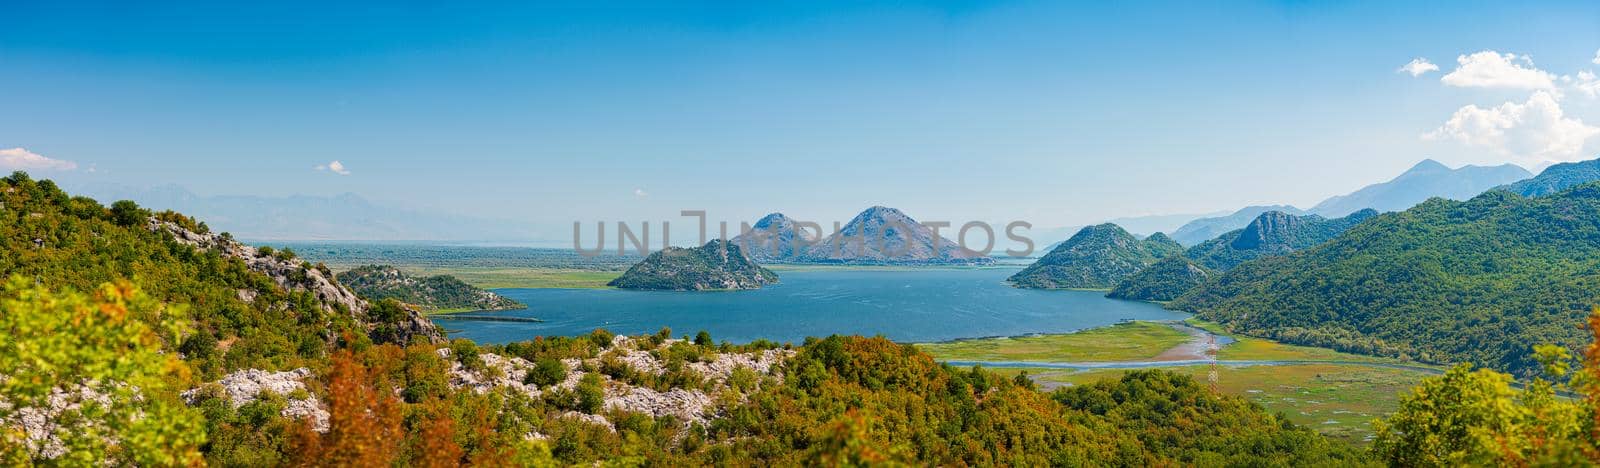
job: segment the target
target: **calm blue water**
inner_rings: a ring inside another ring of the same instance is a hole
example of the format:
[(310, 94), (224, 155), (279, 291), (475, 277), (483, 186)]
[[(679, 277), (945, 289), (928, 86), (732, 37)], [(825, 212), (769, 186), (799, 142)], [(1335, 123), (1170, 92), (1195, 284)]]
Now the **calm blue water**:
[(706, 330), (718, 341), (746, 342), (759, 338), (799, 344), (805, 337), (838, 334), (882, 335), (901, 342), (924, 342), (977, 337), (1069, 332), (1112, 324), (1124, 319), (1169, 320), (1186, 318), (1188, 314), (1165, 310), (1153, 304), (1106, 299), (1101, 292), (1021, 290), (1001, 283), (1016, 269), (998, 268), (990, 269), (940, 269), (897, 271), (780, 271), (781, 283), (758, 290), (725, 292), (669, 292), (579, 289), (500, 289), (494, 291), (529, 305), (529, 309), (492, 313), (543, 319), (543, 323), (450, 320), (438, 322), (456, 337), (465, 337), (485, 344), (524, 340), (541, 335), (580, 335), (601, 327), (617, 333), (633, 334), (652, 333), (667, 325), (679, 336)]

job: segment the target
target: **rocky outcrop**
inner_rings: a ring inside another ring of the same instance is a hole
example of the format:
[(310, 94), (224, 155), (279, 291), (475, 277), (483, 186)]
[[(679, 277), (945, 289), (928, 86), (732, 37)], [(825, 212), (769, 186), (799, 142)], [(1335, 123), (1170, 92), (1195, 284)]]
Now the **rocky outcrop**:
[[(336, 281), (330, 271), (280, 253), (251, 247), (219, 234), (195, 232), (172, 222), (166, 222), (151, 216), (146, 227), (153, 232), (166, 232), (177, 242), (240, 260), (251, 270), (266, 275), (281, 287), (291, 291), (307, 291), (317, 298), (324, 310), (348, 313), (360, 323), (364, 323), (370, 331), (378, 327), (367, 320), (368, 303), (353, 292)], [(408, 313), (396, 323), (390, 324), (391, 328), (385, 336), (401, 344), (417, 341), (440, 342), (443, 336), (436, 325), (415, 310)], [(239, 297), (243, 300), (253, 300), (256, 292), (240, 290)]]
[(264, 392), (286, 397), (287, 404), (280, 414), (286, 418), (310, 420), (313, 430), (324, 433), (329, 428), (329, 413), (316, 396), (306, 391), (304, 380), (312, 376), (308, 368), (299, 368), (291, 371), (273, 372), (254, 369), (247, 369), (228, 374), (219, 380), (181, 393), (186, 402), (192, 405), (208, 397), (226, 398), (235, 409), (258, 400)]
[(1176, 241), (1185, 246), (1193, 246), (1246, 226), (1263, 213), (1271, 211), (1277, 211), (1295, 215), (1307, 214), (1302, 210), (1288, 205), (1273, 205), (1271, 206), (1252, 206), (1241, 209), (1225, 216), (1195, 219), (1185, 224), (1174, 231), (1171, 237)]
[[(107, 395), (87, 386), (78, 386), (71, 390), (54, 388), (46, 398), (46, 404), (41, 407), (22, 407), (13, 412), (10, 420), (0, 419), (0, 429), (9, 430), (13, 428), (20, 429), (24, 436), (25, 450), (36, 460), (55, 460), (68, 452), (62, 437), (63, 433), (73, 428), (59, 423), (64, 415), (75, 413), (86, 406), (108, 406), (113, 403)], [(10, 408), (11, 404), (0, 400), (0, 408)]]
[[(700, 374), (707, 383), (702, 388), (673, 388), (663, 391), (634, 385), (600, 374), (604, 391), (603, 409), (645, 414), (654, 417), (671, 416), (687, 424), (707, 424), (715, 415), (717, 393), (729, 390), (727, 382), (736, 369), (745, 368), (757, 374), (782, 381), (781, 367), (786, 360), (794, 355), (794, 350), (773, 349), (748, 353), (721, 353), (707, 361), (686, 363), (686, 367)], [(524, 379), (534, 364), (519, 357), (506, 357), (491, 353), (478, 354), (487, 371), (474, 371), (453, 360), (450, 372), (452, 388), (465, 389), (482, 393), (499, 390), (517, 392), (536, 398), (553, 389), (574, 390), (585, 375), (584, 368), (599, 369), (604, 358), (616, 359), (635, 371), (659, 376), (667, 372), (666, 367), (649, 350), (641, 349), (639, 341), (623, 336), (616, 336), (602, 357), (562, 360), (569, 372), (561, 382), (544, 388), (524, 383)], [(607, 427), (612, 425), (602, 416), (571, 412), (561, 416), (577, 418)], [(681, 340), (667, 340), (652, 350), (663, 350)], [(451, 352), (447, 347), (438, 350), (441, 357), (450, 358)]]
[(738, 245), (723, 240), (712, 240), (703, 246), (694, 248), (682, 248), (672, 247), (653, 253), (647, 258), (631, 267), (622, 275), (607, 284), (624, 289), (667, 290), (724, 290), (755, 289), (779, 281), (776, 274), (760, 266), (746, 256)]
[(1374, 209), (1359, 210), (1346, 217), (1329, 220), (1316, 215), (1297, 216), (1282, 212), (1270, 211), (1260, 215), (1243, 229), (1233, 231), (1188, 249), (1185, 253), (1186, 257), (1207, 268), (1215, 270), (1228, 270), (1246, 261), (1261, 257), (1283, 255), (1320, 244), (1337, 236), (1352, 227), (1379, 214)]

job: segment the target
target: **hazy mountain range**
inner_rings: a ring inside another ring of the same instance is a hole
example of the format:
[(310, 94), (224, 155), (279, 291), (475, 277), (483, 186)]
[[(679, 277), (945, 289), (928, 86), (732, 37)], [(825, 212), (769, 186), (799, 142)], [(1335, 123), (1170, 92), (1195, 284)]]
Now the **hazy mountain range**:
[[(264, 240), (378, 240), (531, 241), (563, 230), (544, 230), (516, 221), (477, 218), (375, 203), (353, 193), (330, 196), (200, 196), (176, 184), (142, 188), (109, 184), (88, 184), (69, 188), (105, 202), (130, 198), (149, 208), (174, 210), (199, 216), (218, 229), (230, 232), (241, 238)], [(1316, 214), (1333, 219), (1364, 208), (1395, 212), (1435, 196), (1461, 200), (1532, 176), (1518, 166), (1468, 166), (1452, 169), (1432, 160), (1425, 160), (1390, 181), (1368, 186), (1349, 194), (1332, 197), (1305, 211), (1288, 205), (1253, 206), (1230, 212), (1123, 217), (1107, 221), (1141, 236), (1163, 231), (1183, 245), (1194, 245), (1244, 226), (1262, 213), (1275, 210), (1294, 215)], [(1600, 161), (1554, 165), (1545, 172), (1565, 175), (1568, 180), (1586, 180), (1584, 174), (1600, 173)], [(1079, 230), (1080, 225), (1054, 228), (1037, 228), (1030, 234), (1045, 250)], [(1515, 186), (1544, 194), (1572, 183), (1557, 181), (1545, 186)]]
[(1308, 212), (1329, 218), (1342, 217), (1362, 209), (1372, 208), (1381, 212), (1402, 211), (1435, 196), (1455, 200), (1466, 200), (1492, 188), (1530, 178), (1533, 174), (1518, 166), (1510, 164), (1495, 166), (1477, 166), (1469, 165), (1454, 169), (1427, 158), (1390, 181), (1367, 186), (1350, 194), (1332, 197), (1314, 206)]
[(1328, 218), (1339, 218), (1363, 209), (1374, 209), (1380, 212), (1402, 211), (1435, 196), (1455, 200), (1465, 200), (1491, 189), (1533, 177), (1531, 173), (1517, 165), (1483, 166), (1469, 165), (1453, 169), (1431, 159), (1425, 159), (1393, 179), (1385, 182), (1369, 185), (1349, 194), (1331, 197), (1304, 211), (1289, 205), (1247, 207), (1227, 216), (1196, 219), (1177, 229), (1171, 237), (1185, 245), (1194, 245), (1226, 232), (1244, 227), (1262, 213), (1269, 211), (1278, 211), (1293, 215), (1314, 214)]

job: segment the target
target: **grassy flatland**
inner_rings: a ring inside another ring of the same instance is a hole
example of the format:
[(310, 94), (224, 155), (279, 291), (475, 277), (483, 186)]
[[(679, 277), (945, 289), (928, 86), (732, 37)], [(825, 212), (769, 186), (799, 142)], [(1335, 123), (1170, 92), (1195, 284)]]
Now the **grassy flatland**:
[(1151, 359), (1189, 339), (1188, 335), (1164, 324), (1153, 322), (1126, 322), (1120, 324), (1068, 334), (1041, 335), (1005, 338), (991, 338), (918, 344), (919, 348), (940, 360), (1073, 362), (1098, 361), (1121, 361)]
[(606, 283), (622, 274), (624, 270), (643, 258), (636, 255), (618, 255), (607, 253), (592, 257), (585, 257), (570, 249), (511, 247), (488, 247), (424, 244), (325, 242), (281, 242), (273, 244), (289, 247), (309, 261), (324, 263), (335, 271), (343, 271), (369, 264), (392, 265), (410, 274), (421, 275), (449, 274), (479, 288), (607, 288)]
[(1443, 367), (1390, 358), (1340, 352), (1330, 349), (1286, 344), (1272, 340), (1229, 334), (1216, 324), (1195, 318), (1191, 318), (1185, 321), (1188, 325), (1217, 334), (1230, 336), (1236, 340), (1218, 351), (1217, 360), (1268, 360), (1291, 361), (1342, 361), (1384, 363), (1444, 369)]
[[(1277, 366), (1218, 367), (1217, 389), (1221, 392), (1245, 396), (1270, 411), (1282, 413), (1292, 421), (1310, 427), (1327, 436), (1352, 443), (1363, 444), (1372, 433), (1372, 420), (1388, 415), (1397, 408), (1400, 394), (1430, 375), (1412, 370), (1382, 368), (1348, 364), (1298, 364)], [(1097, 370), (1072, 373), (1030, 372), (1031, 376), (1044, 383), (1084, 384), (1108, 378), (1118, 378), (1128, 370)], [(1192, 376), (1204, 385), (1209, 382), (1210, 366), (1190, 366), (1166, 369)]]
[(414, 274), (430, 275), (445, 274), (454, 276), (471, 285), (486, 289), (509, 288), (563, 288), (596, 289), (608, 288), (607, 283), (620, 275), (621, 271), (604, 271), (569, 269), (527, 268), (486, 268), (464, 267), (451, 268), (406, 266), (402, 264), (401, 269)]

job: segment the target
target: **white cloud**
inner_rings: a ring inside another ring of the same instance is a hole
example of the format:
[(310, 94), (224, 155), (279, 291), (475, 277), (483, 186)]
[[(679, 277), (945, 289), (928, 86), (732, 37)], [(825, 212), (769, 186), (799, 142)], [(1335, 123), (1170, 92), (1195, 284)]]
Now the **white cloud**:
[(345, 166), (342, 162), (335, 160), (325, 164), (318, 165), (314, 168), (319, 171), (329, 171), (341, 175), (350, 175), (350, 171)]
[(1399, 68), (1396, 72), (1402, 72), (1407, 73), (1414, 77), (1420, 76), (1429, 72), (1441, 70), (1440, 68), (1425, 58), (1415, 58), (1405, 65)]
[(8, 149), (0, 149), (0, 168), (15, 170), (74, 170), (78, 165), (74, 162), (49, 158), (19, 147)]
[[(1588, 71), (1581, 71), (1577, 73), (1577, 78), (1571, 81), (1572, 86), (1578, 91), (1589, 98), (1593, 98), (1600, 97), (1600, 82), (1595, 73)], [(1564, 76), (1564, 81), (1567, 81), (1568, 77)]]
[(640, 198), (647, 197), (649, 194), (641, 188), (637, 188), (633, 191), (635, 196)]
[(1600, 64), (1600, 50), (1597, 50), (1596, 53), (1595, 57), (1592, 59), (1592, 63), (1596, 64)]
[(1555, 76), (1535, 67), (1527, 55), (1503, 54), (1490, 50), (1486, 50), (1468, 55), (1462, 55), (1457, 58), (1458, 68), (1442, 77), (1440, 81), (1449, 86), (1464, 87), (1529, 89), (1550, 89), (1554, 87)]
[(1589, 138), (1600, 133), (1600, 128), (1590, 126), (1578, 119), (1565, 115), (1556, 96), (1548, 91), (1536, 91), (1525, 103), (1507, 102), (1496, 107), (1486, 108), (1470, 105), (1460, 108), (1438, 129), (1423, 135), (1424, 140), (1447, 140), (1487, 149), (1503, 155), (1527, 159), (1532, 162), (1573, 161), (1585, 158), (1584, 149)]

